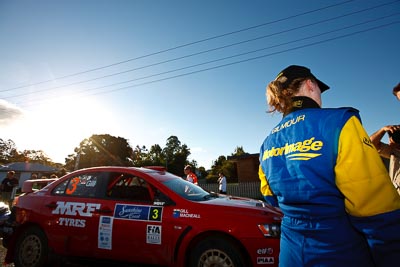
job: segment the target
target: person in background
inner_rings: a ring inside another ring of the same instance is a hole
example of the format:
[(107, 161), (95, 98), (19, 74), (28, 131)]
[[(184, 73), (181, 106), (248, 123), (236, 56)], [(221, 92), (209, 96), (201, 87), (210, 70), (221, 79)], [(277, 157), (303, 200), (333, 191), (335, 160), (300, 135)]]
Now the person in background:
[[(400, 125), (387, 125), (378, 130), (370, 136), (371, 141), (377, 149), (380, 156), (386, 159), (389, 159), (389, 165), (388, 169), (390, 177), (394, 186), (400, 195)], [(400, 101), (400, 82), (392, 90), (393, 95)], [(389, 144), (382, 142), (382, 139), (387, 132), (389, 139)]]
[(184, 168), (184, 172), (187, 177), (186, 176), (186, 180), (196, 185), (198, 185), (198, 181), (197, 177), (192, 171), (192, 169), (190, 165), (186, 165)]
[(227, 192), (226, 188), (227, 186), (227, 182), (226, 178), (222, 172), (219, 172), (219, 177), (217, 181), (219, 185), (219, 193), (222, 194), (226, 194)]
[(259, 174), (261, 191), (267, 201), (272, 205), (280, 208), (284, 215), (282, 219), (279, 265), (287, 267), (312, 266), (347, 266), (398, 266), (400, 251), (400, 198), (393, 186), (382, 160), (361, 123), (358, 111), (352, 108), (321, 108), (322, 104), (321, 94), (330, 88), (314, 76), (307, 67), (292, 65), (281, 71), (274, 80), (269, 83), (265, 91), (270, 113), (279, 112), (283, 114), (282, 120), (274, 127), (261, 145)]
[[(381, 157), (389, 159), (389, 174), (392, 182), (395, 188), (400, 196), (400, 125), (389, 125), (383, 127), (371, 135), (370, 138), (372, 142), (378, 151), (378, 152)], [(387, 133), (389, 137), (389, 145), (381, 141), (383, 136)]]
[(396, 96), (397, 99), (400, 100), (400, 83), (399, 83), (394, 87), (392, 92), (394, 96)]
[(11, 208), (13, 200), (14, 200), (17, 188), (18, 188), (19, 182), (18, 178), (15, 176), (15, 172), (13, 171), (8, 171), (6, 178), (5, 177), (1, 183), (1, 195), (2, 201), (8, 204), (10, 208)]

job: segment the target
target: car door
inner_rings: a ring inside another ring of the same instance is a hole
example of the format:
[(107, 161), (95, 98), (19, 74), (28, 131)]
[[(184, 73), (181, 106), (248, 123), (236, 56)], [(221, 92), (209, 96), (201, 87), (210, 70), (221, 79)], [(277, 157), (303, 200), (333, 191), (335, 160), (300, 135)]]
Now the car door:
[(102, 205), (101, 200), (96, 197), (101, 188), (101, 173), (94, 172), (92, 173), (84, 173), (74, 176), (72, 176), (61, 183), (54, 188), (49, 197), (44, 200), (45, 209), (48, 209), (52, 216), (53, 221), (49, 223), (52, 226), (47, 228), (49, 242), (52, 248), (54, 244), (56, 250), (63, 254), (76, 256), (91, 257), (94, 249), (97, 245), (97, 240), (93, 240), (97, 235), (97, 230), (99, 223), (99, 215), (98, 211), (101, 210)]
[(104, 202), (108, 208), (112, 209), (112, 214), (100, 216), (100, 223), (98, 231), (98, 245), (96, 253), (99, 257), (103, 257), (112, 258), (124, 261), (159, 264), (167, 264), (171, 259), (171, 245), (169, 241), (168, 234), (171, 230), (170, 222), (164, 219), (164, 207), (158, 203), (154, 204), (154, 193), (155, 187), (147, 182), (143, 177), (126, 173), (119, 173), (115, 172), (110, 174), (109, 184), (108, 184)]

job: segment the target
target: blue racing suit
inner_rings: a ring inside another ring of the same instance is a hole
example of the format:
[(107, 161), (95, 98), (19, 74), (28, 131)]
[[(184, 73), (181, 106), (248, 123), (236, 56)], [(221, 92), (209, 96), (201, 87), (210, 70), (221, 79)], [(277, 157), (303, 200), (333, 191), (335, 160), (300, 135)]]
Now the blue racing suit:
[(325, 109), (317, 108), (301, 108), (286, 115), (282, 120), (271, 132), (261, 146), (259, 175), (261, 182), (261, 192), (270, 204), (280, 207), (284, 215), (282, 222), (281, 249), (279, 260), (281, 266), (293, 267), (308, 266), (350, 266), (400, 266), (400, 197), (393, 186), (383, 163), (362, 125), (357, 110), (350, 108)]

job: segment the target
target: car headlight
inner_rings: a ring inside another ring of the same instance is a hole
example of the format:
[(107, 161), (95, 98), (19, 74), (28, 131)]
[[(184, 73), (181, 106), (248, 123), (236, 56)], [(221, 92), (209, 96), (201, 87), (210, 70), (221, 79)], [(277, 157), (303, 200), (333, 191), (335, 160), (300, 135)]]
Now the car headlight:
[(267, 237), (280, 238), (281, 228), (280, 224), (276, 223), (271, 223), (273, 224), (259, 224), (258, 227), (264, 236), (265, 237)]

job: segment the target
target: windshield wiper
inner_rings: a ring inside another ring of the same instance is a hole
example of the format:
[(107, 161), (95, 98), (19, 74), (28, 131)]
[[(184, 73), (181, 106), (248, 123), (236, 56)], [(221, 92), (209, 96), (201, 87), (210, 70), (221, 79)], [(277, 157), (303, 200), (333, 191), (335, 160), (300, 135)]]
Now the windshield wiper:
[(217, 198), (219, 197), (217, 193), (212, 192), (208, 192), (210, 193), (206, 195), (202, 198), (205, 200), (208, 200), (212, 198)]

